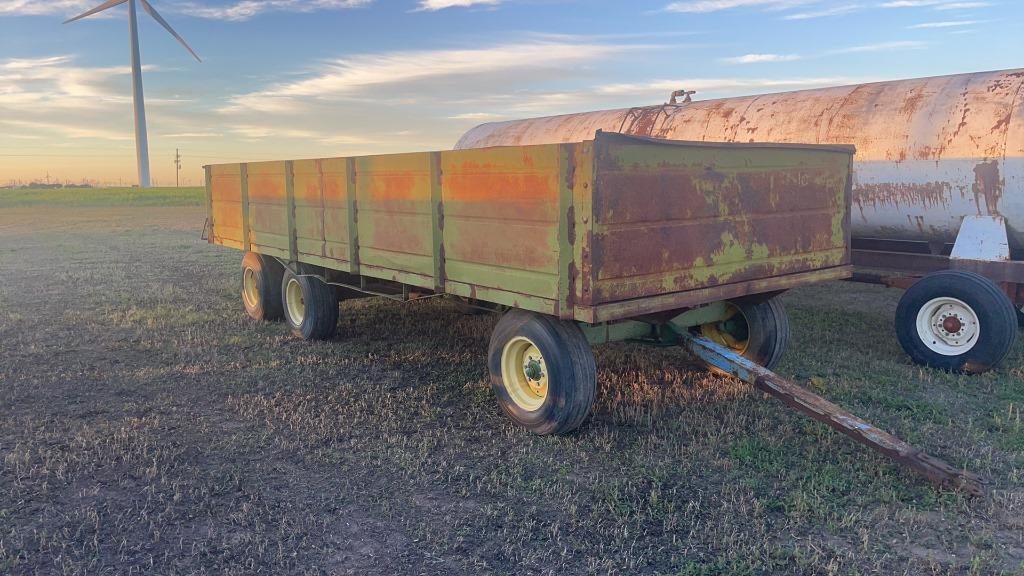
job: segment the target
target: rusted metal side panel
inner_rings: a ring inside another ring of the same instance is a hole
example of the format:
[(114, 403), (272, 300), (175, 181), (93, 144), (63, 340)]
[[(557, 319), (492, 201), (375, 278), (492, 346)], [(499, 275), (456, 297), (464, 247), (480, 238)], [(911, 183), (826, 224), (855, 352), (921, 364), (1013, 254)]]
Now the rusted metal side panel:
[(412, 153), (362, 157), (355, 158), (356, 182), (356, 199), (358, 206), (358, 260), (363, 274), (432, 289), (434, 288), (433, 235), (431, 196), (431, 157), (429, 153)]
[(288, 259), (290, 250), (287, 202), (286, 163), (282, 161), (247, 163), (247, 170), (250, 236), (253, 251)]
[(496, 289), (554, 301), (558, 297), (559, 146), (536, 146), (441, 152), (443, 215), (443, 250), (447, 280), (469, 286)]
[(593, 302), (593, 270), (591, 257), (593, 249), (593, 193), (595, 181), (595, 157), (593, 141), (585, 141), (574, 146), (574, 158), (575, 174), (573, 183), (572, 218), (571, 223), (572, 253), (571, 285), (575, 307), (574, 316), (579, 317), (579, 306), (590, 306)]
[(597, 177), (593, 196), (592, 305), (698, 289), (845, 265), (849, 263), (848, 184), (850, 149), (761, 146), (719, 146), (632, 138), (604, 133), (597, 138), (595, 157)]
[(243, 227), (241, 181), (241, 165), (236, 164), (209, 166), (209, 201), (211, 225), (210, 236), (210, 242), (243, 250)]

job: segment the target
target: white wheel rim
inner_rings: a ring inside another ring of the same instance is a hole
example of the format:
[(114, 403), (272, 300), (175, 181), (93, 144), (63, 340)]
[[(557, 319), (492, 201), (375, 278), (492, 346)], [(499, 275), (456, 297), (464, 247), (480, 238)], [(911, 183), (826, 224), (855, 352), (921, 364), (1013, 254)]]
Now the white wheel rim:
[(301, 284), (296, 278), (291, 278), (286, 286), (285, 293), (285, 299), (289, 317), (296, 326), (301, 325), (303, 321), (305, 312), (305, 307)]
[(940, 297), (929, 301), (920, 308), (917, 315), (916, 324), (918, 335), (927, 348), (934, 352), (946, 356), (958, 356), (971, 350), (977, 343), (981, 329), (977, 315), (971, 307), (961, 300), (950, 297)]
[(256, 308), (259, 304), (259, 293), (256, 280), (255, 271), (251, 268), (244, 268), (243, 279), (243, 288), (242, 295), (248, 308)]

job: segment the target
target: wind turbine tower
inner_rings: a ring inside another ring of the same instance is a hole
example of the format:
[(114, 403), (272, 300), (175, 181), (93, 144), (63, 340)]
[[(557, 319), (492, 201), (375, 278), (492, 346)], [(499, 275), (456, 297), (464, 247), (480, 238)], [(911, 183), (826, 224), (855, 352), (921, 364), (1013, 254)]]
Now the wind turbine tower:
[(124, 3), (128, 4), (129, 21), (130, 53), (132, 76), (134, 123), (136, 142), (139, 187), (150, 188), (149, 154), (142, 81), (136, 7), (138, 1), (149, 15), (166, 29), (197, 61), (202, 62), (198, 56), (185, 41), (154, 8), (147, 0), (107, 0), (98, 6), (63, 22), (66, 24), (106, 10)]

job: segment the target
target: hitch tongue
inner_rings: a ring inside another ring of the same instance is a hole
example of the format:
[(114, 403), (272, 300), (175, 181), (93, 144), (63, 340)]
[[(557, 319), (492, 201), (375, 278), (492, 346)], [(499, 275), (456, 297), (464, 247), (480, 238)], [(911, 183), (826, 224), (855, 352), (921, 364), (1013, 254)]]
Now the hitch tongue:
[(971, 496), (984, 496), (986, 482), (980, 476), (952, 466), (940, 459), (929, 455), (852, 414), (842, 408), (732, 351), (705, 338), (682, 331), (679, 335), (683, 345), (692, 353), (709, 364), (729, 373), (781, 401), (790, 407), (828, 425), (858, 442), (917, 472), (937, 486), (959, 490)]

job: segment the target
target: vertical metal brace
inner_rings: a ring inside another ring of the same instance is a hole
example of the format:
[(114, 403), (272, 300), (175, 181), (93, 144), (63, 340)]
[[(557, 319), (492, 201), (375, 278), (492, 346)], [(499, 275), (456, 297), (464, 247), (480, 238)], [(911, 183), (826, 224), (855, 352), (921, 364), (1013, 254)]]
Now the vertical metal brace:
[(214, 232), (214, 227), (212, 190), (212, 167), (209, 165), (204, 166), (206, 199), (207, 205), (209, 232), (207, 239), (210, 244), (215, 243)]
[(357, 177), (355, 159), (350, 157), (346, 161), (346, 180), (348, 239), (349, 259), (349, 273), (354, 274), (360, 274), (359, 255), (357, 188)]
[(294, 266), (298, 264), (297, 241), (297, 234), (295, 216), (294, 174), (292, 161), (285, 161), (286, 206), (288, 230), (289, 252), (289, 261)]
[(573, 202), (573, 192), (575, 176), (575, 149), (573, 144), (562, 144), (558, 146), (559, 162), (558, 237), (558, 298), (556, 314), (560, 319), (573, 319), (574, 263), (575, 221)]
[(243, 162), (240, 166), (240, 186), (242, 219), (242, 233), (243, 249), (246, 253), (251, 251), (250, 207), (248, 185), (248, 164)]
[(443, 239), (444, 217), (442, 191), (442, 183), (443, 173), (441, 165), (441, 152), (433, 152), (430, 156), (430, 189), (431, 193), (433, 256), (434, 292), (440, 294), (444, 292), (446, 283), (445, 274), (445, 260)]

